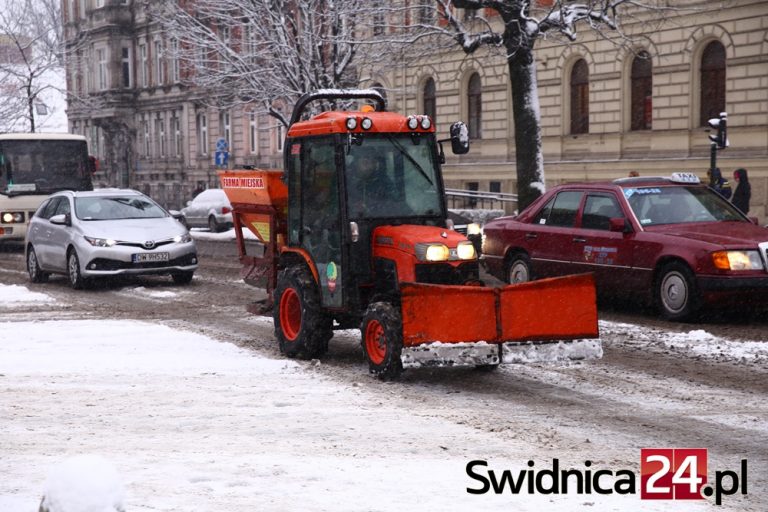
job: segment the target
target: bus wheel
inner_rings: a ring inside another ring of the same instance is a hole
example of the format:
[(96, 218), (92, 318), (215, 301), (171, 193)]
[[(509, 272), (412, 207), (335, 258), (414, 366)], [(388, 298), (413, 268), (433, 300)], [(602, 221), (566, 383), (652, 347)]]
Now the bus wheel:
[(363, 341), (363, 348), (369, 364), (369, 371), (383, 380), (390, 380), (398, 378), (403, 370), (401, 356), (403, 342), (402, 329), (402, 324), (399, 311), (391, 304), (386, 302), (376, 302), (369, 305), (362, 321), (361, 330)]

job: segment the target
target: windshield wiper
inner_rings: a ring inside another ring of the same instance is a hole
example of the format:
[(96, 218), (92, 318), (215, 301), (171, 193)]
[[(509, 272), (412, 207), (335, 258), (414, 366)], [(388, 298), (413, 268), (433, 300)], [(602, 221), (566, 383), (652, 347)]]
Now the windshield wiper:
[(428, 182), (430, 185), (434, 185), (432, 180), (427, 173), (419, 163), (413, 157), (400, 142), (395, 139), (392, 135), (386, 134), (387, 139), (404, 155)]

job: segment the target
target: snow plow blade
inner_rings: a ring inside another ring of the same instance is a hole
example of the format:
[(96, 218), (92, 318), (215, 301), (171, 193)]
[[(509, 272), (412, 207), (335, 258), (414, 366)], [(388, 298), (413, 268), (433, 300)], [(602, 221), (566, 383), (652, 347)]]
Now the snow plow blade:
[(595, 285), (592, 274), (583, 274), (510, 285), (501, 288), (437, 285), (406, 283), (401, 284), (403, 339), (403, 365), (408, 366), (431, 366), (509, 363), (600, 358), (602, 353), (598, 330)]

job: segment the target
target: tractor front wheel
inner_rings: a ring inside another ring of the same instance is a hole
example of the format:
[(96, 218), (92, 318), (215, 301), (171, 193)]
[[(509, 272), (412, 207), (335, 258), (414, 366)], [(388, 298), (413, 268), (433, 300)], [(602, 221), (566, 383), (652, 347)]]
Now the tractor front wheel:
[(309, 271), (305, 267), (296, 266), (283, 269), (278, 276), (274, 296), (275, 306), (273, 312), (275, 334), (278, 340), (280, 351), (288, 357), (302, 359), (311, 359), (321, 357), (327, 350), (328, 342), (332, 336), (332, 319), (322, 310), (318, 287)]
[(363, 341), (363, 348), (369, 364), (370, 372), (376, 375), (383, 380), (397, 379), (403, 370), (401, 356), (403, 342), (402, 323), (399, 311), (392, 304), (384, 302), (377, 302), (369, 305), (362, 321), (361, 330)]

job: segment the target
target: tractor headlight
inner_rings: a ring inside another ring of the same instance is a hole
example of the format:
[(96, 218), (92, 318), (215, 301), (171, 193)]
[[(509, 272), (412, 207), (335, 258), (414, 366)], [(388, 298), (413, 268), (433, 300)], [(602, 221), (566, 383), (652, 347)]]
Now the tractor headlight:
[(371, 119), (367, 117), (366, 117), (362, 119), (361, 124), (361, 128), (364, 130), (370, 130), (372, 127), (373, 123)]
[(476, 258), (476, 254), (475, 249), (471, 241), (463, 241), (458, 244), (456, 251), (458, 258), (464, 260), (470, 260)]
[(431, 127), (431, 121), (428, 116), (423, 116), (420, 121), (420, 125), (422, 129), (427, 130)]
[(357, 119), (353, 117), (349, 117), (346, 121), (346, 128), (349, 130), (354, 130), (357, 126)]
[(112, 239), (107, 239), (84, 236), (84, 237), (89, 244), (96, 247), (111, 247), (115, 245), (116, 241)]
[(443, 244), (436, 243), (434, 244), (416, 244), (416, 254), (418, 259), (424, 261), (444, 261), (449, 260), (450, 252), (447, 246)]
[(407, 125), (409, 129), (414, 130), (418, 128), (419, 122), (417, 118), (413, 116), (409, 116), (407, 120)]
[(713, 262), (716, 268), (723, 270), (762, 270), (764, 267), (758, 251), (746, 250), (748, 251), (719, 251), (712, 253)]

